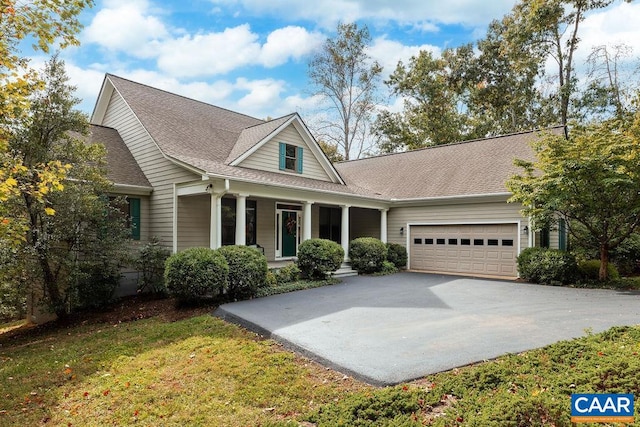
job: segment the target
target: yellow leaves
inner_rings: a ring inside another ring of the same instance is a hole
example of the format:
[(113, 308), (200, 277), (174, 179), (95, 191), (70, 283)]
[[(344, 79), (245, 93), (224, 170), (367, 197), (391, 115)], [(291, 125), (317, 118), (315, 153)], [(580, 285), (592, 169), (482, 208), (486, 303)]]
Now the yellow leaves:
[(51, 216), (55, 215), (55, 211), (54, 209), (50, 207), (46, 207), (44, 210), (46, 215)]

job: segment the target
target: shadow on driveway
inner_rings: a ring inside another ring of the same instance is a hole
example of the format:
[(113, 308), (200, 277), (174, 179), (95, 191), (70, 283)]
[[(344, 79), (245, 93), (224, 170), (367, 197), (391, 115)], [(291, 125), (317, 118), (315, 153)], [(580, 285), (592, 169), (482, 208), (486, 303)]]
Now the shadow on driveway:
[(523, 351), (582, 335), (587, 327), (597, 332), (615, 325), (640, 323), (640, 294), (609, 291), (541, 286), (510, 282), (418, 273), (401, 273), (378, 277), (362, 276), (345, 278), (341, 284), (223, 305), (213, 314), (278, 341), (294, 350), (333, 368), (375, 385), (389, 385), (411, 380), (433, 373), (496, 357), (503, 354)]

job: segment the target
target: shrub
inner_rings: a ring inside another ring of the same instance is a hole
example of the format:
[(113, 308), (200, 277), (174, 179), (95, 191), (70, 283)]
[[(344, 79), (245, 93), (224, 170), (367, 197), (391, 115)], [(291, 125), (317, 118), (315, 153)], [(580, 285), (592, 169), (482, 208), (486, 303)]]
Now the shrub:
[(635, 233), (621, 243), (611, 254), (611, 260), (616, 266), (619, 272), (624, 275), (633, 275), (640, 272), (640, 233)]
[(191, 248), (184, 251), (171, 255), (166, 262), (164, 278), (169, 292), (183, 302), (195, 301), (201, 298), (214, 296), (221, 293), (226, 289), (229, 275), (229, 267), (224, 255), (214, 250), (206, 248)]
[(276, 274), (271, 271), (268, 271), (266, 276), (265, 283), (265, 287), (274, 287), (278, 285)]
[(167, 290), (164, 280), (164, 273), (165, 263), (170, 254), (170, 250), (160, 245), (160, 241), (157, 237), (153, 237), (149, 242), (140, 248), (136, 262), (136, 266), (142, 274), (138, 286), (138, 292), (149, 292), (153, 294), (165, 294)]
[(301, 271), (297, 264), (292, 263), (283, 267), (278, 269), (275, 274), (275, 277), (278, 284), (288, 283), (297, 281), (300, 277)]
[(27, 264), (24, 258), (19, 257), (16, 251), (6, 246), (0, 244), (0, 322), (16, 319), (25, 318), (27, 311), (27, 295), (29, 286), (25, 286), (27, 275)]
[[(578, 269), (583, 279), (589, 281), (599, 281), (599, 272), (601, 263), (600, 260), (586, 260), (578, 263)], [(608, 263), (607, 269), (609, 277), (609, 279), (616, 280), (620, 278), (618, 271), (613, 263)]]
[(551, 249), (533, 247), (523, 250), (517, 259), (518, 269), (520, 277), (528, 281), (536, 283), (556, 285), (557, 284), (567, 284), (575, 280), (577, 275), (577, 264), (574, 256), (568, 252)]
[(405, 247), (399, 244), (393, 243), (387, 243), (387, 261), (391, 262), (398, 269), (406, 267), (407, 263), (407, 251)]
[(386, 275), (393, 274), (398, 272), (398, 268), (391, 262), (385, 260), (380, 271), (374, 274), (382, 275)]
[(115, 266), (101, 263), (82, 263), (75, 274), (76, 288), (76, 300), (74, 306), (84, 309), (91, 308), (101, 308), (113, 301), (113, 296), (116, 289), (119, 285), (120, 277), (119, 269)]
[(266, 285), (268, 266), (266, 258), (263, 254), (254, 248), (243, 246), (232, 245), (220, 247), (217, 251), (224, 256), (229, 266), (228, 289), (228, 294), (231, 299), (242, 299), (254, 297), (259, 287)]
[(376, 238), (364, 237), (351, 240), (349, 247), (349, 255), (352, 267), (360, 273), (373, 273), (381, 271), (387, 256), (387, 247), (383, 242)]
[(298, 260), (297, 265), (304, 276), (311, 278), (316, 278), (321, 279), (327, 277), (327, 275), (339, 269), (344, 259), (344, 250), (338, 243), (324, 239), (310, 239), (301, 243), (298, 249)]

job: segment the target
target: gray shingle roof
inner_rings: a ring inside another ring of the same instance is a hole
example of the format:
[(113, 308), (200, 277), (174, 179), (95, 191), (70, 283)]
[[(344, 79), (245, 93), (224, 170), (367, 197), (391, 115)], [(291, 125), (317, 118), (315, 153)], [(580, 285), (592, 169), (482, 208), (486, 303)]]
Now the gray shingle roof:
[(296, 114), (291, 114), (286, 116), (247, 128), (242, 131), (236, 143), (228, 157), (225, 163), (228, 164), (235, 160), (258, 143)]
[(107, 153), (107, 177), (115, 184), (138, 186), (151, 188), (151, 185), (135, 160), (133, 156), (118, 133), (115, 129), (102, 126), (91, 125), (89, 129), (89, 134), (87, 140), (92, 143), (100, 143), (105, 146)]
[[(382, 194), (391, 199), (412, 199), (484, 194), (506, 193), (505, 181), (522, 170), (514, 165), (515, 158), (533, 160), (535, 155), (529, 143), (540, 135), (538, 131), (531, 131), (496, 137), (438, 146), (402, 153), (386, 155), (341, 163), (337, 163), (335, 167), (349, 186), (354, 185), (362, 186), (371, 191)], [(555, 134), (562, 134), (564, 127), (559, 126), (547, 130)]]

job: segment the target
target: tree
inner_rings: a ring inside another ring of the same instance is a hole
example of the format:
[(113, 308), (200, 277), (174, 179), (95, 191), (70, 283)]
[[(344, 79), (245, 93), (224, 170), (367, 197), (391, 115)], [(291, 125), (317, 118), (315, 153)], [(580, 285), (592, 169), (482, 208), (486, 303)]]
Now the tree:
[[(8, 141), (9, 151), (14, 163), (22, 165), (25, 171), (16, 177), (18, 195), (7, 198), (4, 204), (8, 220), (12, 222), (24, 222), (27, 226), (24, 239), (14, 250), (14, 261), (19, 260), (24, 268), (21, 273), (44, 297), (52, 311), (62, 318), (89, 291), (98, 291), (101, 284), (114, 286), (114, 279), (119, 277), (120, 248), (126, 247), (126, 236), (131, 234), (126, 227), (127, 218), (117, 206), (117, 199), (112, 202), (107, 196), (112, 186), (106, 178), (105, 152), (102, 145), (85, 143), (88, 124), (86, 116), (74, 108), (80, 101), (72, 95), (75, 88), (69, 85), (62, 61), (54, 56), (39, 78), (44, 84), (30, 96), (28, 113), (13, 123), (13, 132)], [(65, 170), (65, 180), (57, 180), (53, 186), (42, 180), (42, 173), (51, 167)], [(25, 280), (14, 277), (15, 286), (25, 286)]]
[(565, 219), (569, 226), (568, 230), (572, 237), (578, 239), (585, 234), (598, 246), (601, 262), (599, 276), (602, 281), (608, 278), (607, 268), (609, 260), (609, 253), (634, 232), (640, 224), (640, 123), (640, 113), (636, 113), (633, 119), (608, 121), (586, 126), (575, 125), (568, 139), (547, 133), (532, 144), (537, 156), (534, 162), (519, 160), (515, 163), (524, 169), (524, 174), (512, 177), (506, 184), (513, 195), (509, 201), (522, 203), (524, 207), (522, 213), (532, 218), (534, 227), (538, 229), (552, 224), (559, 218)]
[[(19, 176), (30, 173), (26, 168), (8, 153), (8, 141), (13, 135), (14, 124), (28, 114), (28, 100), (31, 93), (42, 86), (35, 73), (27, 68), (28, 60), (20, 55), (19, 42), (27, 38), (33, 38), (33, 48), (48, 53), (52, 44), (62, 48), (79, 43), (75, 37), (81, 27), (78, 17), (83, 8), (93, 6), (93, 0), (36, 0), (25, 2), (13, 0), (0, 0), (0, 203), (0, 243), (4, 245), (20, 245), (26, 225), (24, 222), (11, 222), (6, 214), (5, 201), (19, 193), (17, 186)], [(33, 198), (42, 199), (47, 192), (56, 188), (67, 172), (63, 165), (51, 164), (39, 171), (41, 185), (34, 188)]]
[(551, 58), (555, 63), (558, 73), (554, 77), (557, 89), (554, 98), (561, 125), (567, 125), (569, 117), (571, 100), (576, 91), (577, 80), (575, 74), (574, 55), (579, 43), (579, 30), (580, 24), (585, 18), (586, 13), (592, 10), (606, 7), (611, 4), (614, 0), (540, 0), (532, 1), (522, 0), (514, 6), (511, 13), (502, 19), (506, 30), (504, 36), (504, 49), (513, 52), (523, 52), (538, 58), (539, 73), (543, 74), (546, 61)]
[(371, 40), (367, 27), (360, 28), (354, 23), (338, 25), (336, 37), (327, 39), (322, 47), (309, 61), (308, 74), (317, 94), (330, 103), (329, 116), (316, 131), (320, 138), (340, 148), (345, 159), (348, 160), (352, 157), (358, 158), (363, 153), (368, 136), (371, 118), (376, 106), (376, 91), (382, 68), (376, 61), (372, 61), (365, 51)]
[(318, 143), (320, 147), (324, 153), (331, 162), (340, 162), (345, 160), (343, 155), (338, 151), (338, 146), (327, 143), (325, 141), (319, 140)]

